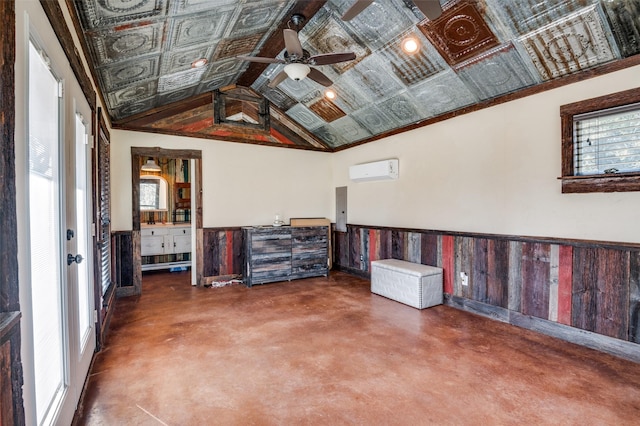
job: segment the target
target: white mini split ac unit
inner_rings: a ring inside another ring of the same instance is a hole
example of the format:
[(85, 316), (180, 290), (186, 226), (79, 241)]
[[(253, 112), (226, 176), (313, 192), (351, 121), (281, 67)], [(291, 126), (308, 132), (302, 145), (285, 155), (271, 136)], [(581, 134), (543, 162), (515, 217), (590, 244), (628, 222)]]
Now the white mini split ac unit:
[(381, 180), (388, 180), (397, 179), (399, 174), (398, 169), (399, 162), (398, 159), (389, 159), (380, 161), (356, 165), (349, 167), (349, 178), (355, 182), (359, 182)]

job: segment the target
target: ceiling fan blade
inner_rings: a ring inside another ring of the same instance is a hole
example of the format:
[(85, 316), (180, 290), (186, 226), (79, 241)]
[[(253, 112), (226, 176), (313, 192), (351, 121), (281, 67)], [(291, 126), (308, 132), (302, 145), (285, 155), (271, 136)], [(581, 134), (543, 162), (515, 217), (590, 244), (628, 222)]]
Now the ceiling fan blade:
[(356, 0), (352, 6), (342, 15), (341, 19), (344, 21), (348, 21), (352, 19), (360, 13), (372, 3), (373, 3), (373, 0)]
[(334, 53), (324, 54), (313, 56), (307, 62), (311, 65), (326, 65), (353, 60), (357, 57), (354, 52), (345, 52), (343, 53)]
[(417, 8), (430, 20), (434, 20), (441, 16), (443, 11), (439, 0), (413, 0)]
[(247, 56), (237, 56), (236, 59), (237, 59), (254, 62), (263, 63), (285, 63), (282, 60), (275, 58), (259, 57)]
[(302, 58), (304, 54), (302, 46), (297, 33), (295, 30), (288, 29), (284, 29), (284, 36), (285, 48), (289, 56), (294, 56), (298, 58)]
[(312, 69), (308, 75), (309, 78), (326, 87), (331, 86), (333, 83), (328, 77), (318, 70), (314, 68), (310, 68)]
[(267, 86), (270, 88), (274, 88), (287, 78), (287, 75), (284, 71), (284, 70), (279, 73), (269, 82)]

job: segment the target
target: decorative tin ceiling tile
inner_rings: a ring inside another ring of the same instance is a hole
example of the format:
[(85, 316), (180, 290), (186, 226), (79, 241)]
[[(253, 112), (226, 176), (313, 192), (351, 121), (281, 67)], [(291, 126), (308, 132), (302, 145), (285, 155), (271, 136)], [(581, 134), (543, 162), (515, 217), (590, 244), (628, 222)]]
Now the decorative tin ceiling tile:
[(440, 18), (434, 21), (424, 20), (417, 26), (434, 45), (450, 65), (455, 65), (480, 53), (498, 45), (499, 41), (493, 33), (474, 4), (467, 1), (462, 1), (443, 12)]
[(269, 88), (265, 86), (265, 90), (261, 92), (268, 100), (281, 110), (286, 111), (288, 110), (296, 104), (295, 100), (286, 94), (276, 88), (275, 89)]
[(280, 90), (276, 89), (267, 88), (262, 94), (271, 102), (282, 111), (286, 111), (296, 105), (296, 101)]
[(520, 36), (528, 33), (536, 29), (550, 24), (584, 7), (594, 4), (597, 0), (519, 0), (515, 2), (512, 0), (485, 0), (493, 12), (494, 10), (499, 19), (509, 27), (513, 35)]
[(162, 70), (162, 74), (172, 74), (176, 72), (191, 69), (193, 61), (203, 58), (209, 60), (214, 47), (212, 44), (206, 44), (195, 48), (181, 51), (173, 51), (165, 53), (163, 57)]
[(297, 81), (287, 78), (277, 86), (278, 88), (289, 95), (293, 98), (299, 101), (304, 98), (310, 93), (317, 90), (317, 83), (308, 78), (301, 80)]
[(175, 14), (185, 14), (190, 13), (211, 11), (221, 7), (237, 3), (237, 0), (172, 0), (173, 10)]
[(370, 107), (363, 109), (352, 114), (351, 115), (354, 119), (373, 134), (380, 134), (396, 127), (397, 126), (391, 117), (386, 112), (375, 105), (371, 105)]
[(281, 16), (283, 7), (287, 3), (281, 0), (280, 1), (264, 2), (263, 1), (246, 4), (242, 6), (237, 19), (231, 30), (230, 35), (234, 37), (238, 37), (242, 35), (258, 32), (262, 33), (276, 20)]
[(267, 86), (271, 78), (280, 71), (282, 67), (278, 65), (270, 65), (258, 78), (251, 87), (256, 91), (261, 94), (282, 111), (286, 111), (298, 102), (277, 88), (271, 88)]
[(611, 28), (622, 57), (628, 57), (640, 53), (640, 0), (610, 0), (603, 3)]
[(338, 73), (342, 73), (356, 65), (361, 60), (371, 53), (370, 49), (356, 42), (343, 27), (343, 22), (335, 19), (324, 7), (315, 15), (303, 29), (299, 35), (304, 47), (309, 50), (312, 55), (319, 54), (349, 52), (353, 52), (357, 55), (355, 60), (331, 65)]
[(171, 47), (179, 49), (195, 46), (205, 43), (212, 43), (222, 37), (234, 10), (234, 6), (227, 6), (223, 8), (217, 8), (214, 13), (192, 15), (179, 17), (171, 20), (171, 38), (172, 40)]
[(345, 112), (340, 109), (339, 107), (329, 100), (325, 98), (322, 98), (317, 101), (309, 106), (309, 109), (314, 112), (319, 116), (326, 122), (331, 122), (345, 116)]
[(458, 75), (471, 91), (481, 100), (488, 99), (526, 87), (530, 86), (539, 81), (529, 69), (512, 44), (505, 45), (487, 52), (481, 56), (465, 62), (454, 68)]
[(225, 75), (220, 75), (210, 80), (202, 82), (198, 87), (196, 91), (198, 94), (212, 91), (216, 89), (230, 85), (237, 78), (235, 73)]
[(243, 68), (249, 64), (244, 63), (233, 58), (225, 60), (211, 63), (207, 66), (208, 70), (204, 78), (208, 80), (209, 79), (214, 78), (219, 75), (225, 75), (231, 73), (235, 73), (239, 72)]
[(379, 104), (381, 109), (387, 112), (389, 116), (395, 123), (395, 127), (398, 127), (419, 121), (425, 117), (425, 113), (421, 111), (416, 107), (413, 99), (405, 92), (404, 92)]
[(155, 97), (153, 97), (148, 99), (130, 104), (124, 105), (118, 108), (110, 109), (111, 115), (118, 119), (124, 118), (141, 112), (146, 111), (155, 107)]
[(348, 116), (346, 116), (337, 120), (336, 120), (331, 123), (332, 128), (343, 138), (350, 143), (370, 137), (371, 133), (366, 129), (359, 124), (352, 118)]
[(140, 81), (155, 77), (158, 78), (158, 65), (160, 56), (154, 56), (152, 57), (147, 57), (111, 65), (100, 69), (99, 72), (102, 80), (108, 91), (135, 83), (136, 81)]
[(98, 61), (99, 66), (119, 61), (140, 55), (155, 54), (160, 53), (163, 35), (163, 23), (154, 23), (156, 24), (143, 25), (122, 30), (97, 32), (89, 34), (89, 37)]
[(395, 3), (387, 0), (383, 3), (375, 2), (370, 5), (354, 18), (346, 23), (346, 27), (358, 34), (359, 38), (373, 50), (378, 48), (404, 31), (414, 23), (407, 14), (397, 8)]
[(318, 86), (312, 91), (307, 94), (298, 101), (308, 107), (322, 100), (326, 100), (324, 93), (324, 87), (319, 85), (315, 85)]
[[(394, 74), (407, 86), (415, 84), (443, 70), (447, 65), (446, 63), (433, 46), (424, 37), (420, 32), (411, 30), (404, 32), (397, 37), (393, 39), (382, 48), (380, 52), (390, 63)], [(412, 38), (416, 40), (420, 46), (419, 50), (413, 54), (408, 54), (403, 51), (401, 47), (402, 41), (408, 38)]]
[(96, 28), (108, 25), (121, 24), (127, 21), (153, 18), (165, 15), (167, 6), (167, 0), (85, 0), (74, 2), (79, 12), (79, 15), (83, 23), (86, 28)]
[(314, 134), (330, 146), (334, 148), (344, 145), (349, 142), (341, 136), (340, 132), (336, 130), (329, 124), (326, 124), (314, 130)]
[(187, 98), (193, 95), (196, 88), (195, 86), (188, 88), (183, 88), (176, 91), (171, 92), (167, 92), (157, 96), (157, 101), (158, 105), (165, 105), (170, 103), (179, 101)]
[(206, 70), (205, 68), (198, 68), (194, 69), (179, 72), (169, 75), (164, 75), (160, 77), (158, 87), (158, 92), (168, 92), (176, 90), (183, 87), (187, 87), (198, 84), (202, 76)]
[(137, 84), (109, 93), (108, 96), (110, 107), (114, 109), (123, 105), (123, 104), (136, 103), (148, 98), (155, 96), (157, 91), (157, 80), (148, 80), (150, 81), (141, 82)]
[(321, 126), (326, 123), (322, 119), (302, 104), (297, 104), (289, 109), (286, 114), (303, 126), (309, 130), (313, 130)]
[(411, 88), (412, 96), (420, 106), (434, 116), (459, 109), (465, 106), (475, 103), (478, 99), (467, 87), (452, 70), (447, 70)]
[(259, 33), (254, 35), (230, 39), (225, 39), (218, 44), (214, 58), (216, 61), (241, 55), (246, 55), (252, 53), (264, 36), (264, 33)]
[(394, 76), (389, 64), (382, 56), (376, 55), (371, 55), (362, 61), (353, 69), (343, 75), (341, 80), (346, 80), (348, 87), (355, 87), (368, 98), (373, 99), (378, 99), (390, 96), (405, 88)]
[(563, 19), (524, 36), (518, 40), (530, 57), (542, 78), (548, 80), (610, 61), (619, 56), (617, 51), (613, 51), (606, 34), (604, 25), (598, 12), (598, 5), (589, 7), (570, 15)]
[(337, 97), (334, 101), (340, 108), (349, 114), (360, 109), (372, 104), (373, 100), (361, 93), (352, 83), (351, 79), (342, 77), (331, 86), (336, 90)]

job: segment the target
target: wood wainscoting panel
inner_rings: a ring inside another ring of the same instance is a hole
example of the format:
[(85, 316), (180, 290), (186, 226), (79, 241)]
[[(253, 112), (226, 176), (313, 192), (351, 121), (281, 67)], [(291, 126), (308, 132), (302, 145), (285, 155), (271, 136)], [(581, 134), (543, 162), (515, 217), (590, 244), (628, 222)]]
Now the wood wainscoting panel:
[(522, 246), (522, 269), (521, 312), (526, 315), (534, 316), (539, 318), (548, 319), (549, 314), (550, 264), (550, 244), (525, 242)]
[(231, 228), (207, 228), (203, 230), (203, 274), (206, 281), (211, 281), (213, 277), (237, 275), (242, 274), (242, 268), (244, 260), (243, 237), (242, 229), (239, 227)]
[(505, 308), (508, 307), (509, 276), (510, 271), (509, 258), (509, 242), (504, 240), (499, 240), (489, 239), (487, 242), (487, 281), (486, 300), (489, 304)]
[(630, 252), (626, 250), (619, 250), (603, 248), (588, 248), (576, 247), (574, 251), (572, 309), (572, 326), (608, 336), (626, 340), (629, 336), (629, 320)]
[(632, 251), (630, 254), (630, 276), (629, 307), (629, 340), (636, 343), (640, 343), (640, 251)]

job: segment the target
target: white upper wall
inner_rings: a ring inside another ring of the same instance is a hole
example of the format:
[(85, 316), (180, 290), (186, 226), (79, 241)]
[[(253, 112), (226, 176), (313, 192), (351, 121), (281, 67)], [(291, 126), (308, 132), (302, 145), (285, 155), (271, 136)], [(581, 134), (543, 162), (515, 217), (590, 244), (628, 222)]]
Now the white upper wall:
[(288, 223), (290, 217), (330, 217), (332, 198), (330, 154), (301, 150), (288, 149), (236, 143), (117, 130), (112, 130), (111, 138), (112, 230), (132, 230), (132, 204), (131, 147), (160, 147), (168, 149), (202, 150), (203, 188), (203, 227), (224, 227), (272, 224), (277, 213)]
[[(640, 192), (617, 193), (561, 194), (561, 135), (559, 109), (561, 105), (633, 88), (640, 87), (640, 66), (631, 68), (485, 109), (333, 154), (333, 187), (348, 186), (348, 223), (356, 224), (528, 236), (569, 238), (640, 243)], [(355, 183), (348, 180), (348, 166), (387, 158), (399, 158), (400, 177), (397, 181)]]

